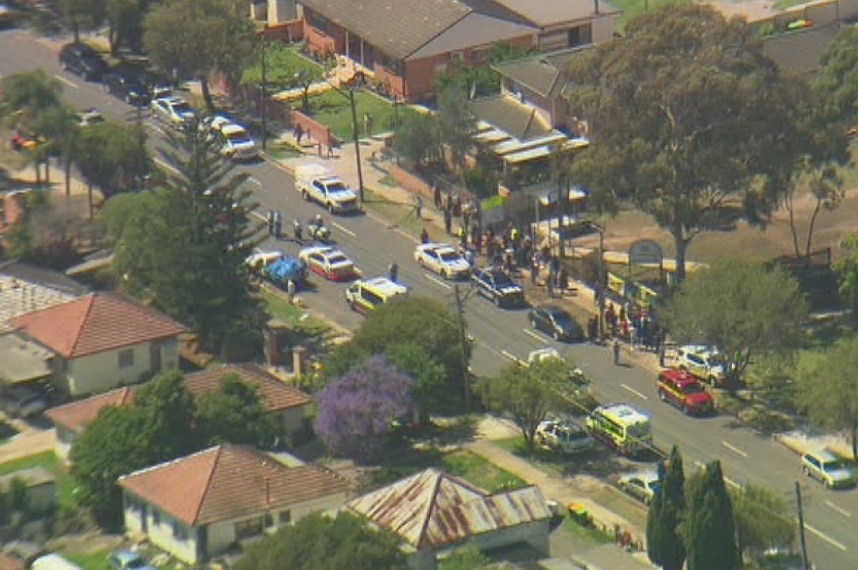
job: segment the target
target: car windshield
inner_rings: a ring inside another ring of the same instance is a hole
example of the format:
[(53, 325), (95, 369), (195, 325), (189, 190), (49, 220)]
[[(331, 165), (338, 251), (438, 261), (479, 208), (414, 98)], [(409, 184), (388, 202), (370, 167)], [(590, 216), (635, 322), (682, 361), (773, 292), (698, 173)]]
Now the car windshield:
[(492, 274), (492, 278), (495, 286), (500, 287), (507, 287), (515, 285), (511, 279), (508, 275), (502, 272), (496, 272)]
[(650, 427), (648, 423), (640, 423), (629, 426), (627, 430), (629, 437), (637, 439), (646, 437), (650, 435)]
[(248, 144), (252, 142), (252, 141), (247, 133), (243, 131), (236, 131), (226, 135), (227, 139), (234, 144)]
[(836, 470), (843, 469), (844, 465), (842, 461), (838, 460), (829, 460), (822, 463), (822, 469), (827, 472), (835, 471)]
[(551, 313), (552, 318), (558, 325), (567, 326), (573, 326), (574, 321), (570, 315), (562, 311), (559, 311)]
[(459, 260), (460, 256), (454, 251), (444, 251), (440, 253), (440, 257), (443, 261), (448, 262), (454, 262)]
[(706, 392), (704, 388), (700, 383), (695, 382), (691, 382), (686, 384), (681, 387), (681, 391), (686, 394), (694, 394)]
[(348, 263), (349, 261), (347, 257), (343, 255), (333, 255), (328, 257), (328, 261), (331, 265), (335, 265), (344, 264)]
[(126, 561), (125, 568), (129, 569), (142, 568), (146, 565), (145, 561), (142, 558), (138, 557)]
[(339, 182), (336, 182), (327, 184), (327, 190), (330, 192), (341, 192), (347, 190), (347, 187), (343, 183)]
[(172, 104), (173, 111), (178, 114), (192, 113), (191, 107), (185, 102), (177, 102)]

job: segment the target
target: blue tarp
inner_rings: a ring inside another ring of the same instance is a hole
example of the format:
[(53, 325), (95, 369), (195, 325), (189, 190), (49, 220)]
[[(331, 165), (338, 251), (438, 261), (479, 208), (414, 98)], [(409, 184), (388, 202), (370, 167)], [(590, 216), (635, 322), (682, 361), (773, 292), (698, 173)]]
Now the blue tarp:
[(303, 261), (296, 258), (284, 255), (266, 267), (264, 271), (266, 277), (273, 282), (280, 284), (284, 284), (291, 280), (300, 286), (304, 281), (306, 277), (306, 266)]

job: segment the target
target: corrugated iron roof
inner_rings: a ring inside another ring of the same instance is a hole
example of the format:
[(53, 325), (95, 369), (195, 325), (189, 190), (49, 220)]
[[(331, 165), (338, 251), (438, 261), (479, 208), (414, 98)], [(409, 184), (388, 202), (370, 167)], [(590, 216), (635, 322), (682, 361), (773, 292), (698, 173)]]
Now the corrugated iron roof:
[(500, 529), (550, 518), (551, 513), (540, 491), (535, 486), (491, 495), (459, 478), (446, 474), (436, 469), (427, 470), (349, 502), (347, 507), (381, 527), (394, 533), (407, 543), (418, 549), (458, 543), (472, 536)]

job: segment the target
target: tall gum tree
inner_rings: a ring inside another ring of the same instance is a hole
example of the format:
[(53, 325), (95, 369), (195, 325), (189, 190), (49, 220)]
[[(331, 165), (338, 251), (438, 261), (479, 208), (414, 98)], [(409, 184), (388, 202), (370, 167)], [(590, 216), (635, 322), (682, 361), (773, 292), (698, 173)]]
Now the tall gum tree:
[(599, 194), (628, 195), (636, 206), (653, 217), (673, 238), (679, 281), (684, 277), (686, 253), (691, 240), (701, 232), (723, 225), (727, 216), (763, 222), (776, 202), (770, 192), (759, 191), (760, 180), (778, 164), (792, 160), (792, 146), (784, 144), (792, 128), (788, 119), (792, 105), (790, 92), (781, 89), (782, 79), (775, 64), (764, 56), (757, 32), (740, 19), (727, 20), (709, 6), (696, 4), (670, 5), (635, 18), (627, 28), (626, 37), (588, 50), (569, 63), (568, 72), (573, 88), (569, 90), (568, 106), (591, 122), (591, 147), (583, 153), (577, 168), (578, 178)]

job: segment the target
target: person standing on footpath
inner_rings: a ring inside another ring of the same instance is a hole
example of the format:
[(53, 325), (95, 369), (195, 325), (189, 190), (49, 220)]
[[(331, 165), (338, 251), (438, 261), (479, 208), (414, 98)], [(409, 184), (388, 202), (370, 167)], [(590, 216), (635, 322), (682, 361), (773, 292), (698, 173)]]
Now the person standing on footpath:
[(620, 344), (618, 339), (614, 339), (612, 346), (613, 356), (613, 361), (615, 365), (620, 365)]
[(421, 244), (425, 244), (429, 243), (430, 240), (428, 232), (426, 228), (424, 227), (421, 232), (420, 236)]
[(394, 262), (392, 262), (389, 267), (389, 279), (394, 282), (397, 282), (398, 274), (398, 265)]

